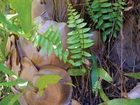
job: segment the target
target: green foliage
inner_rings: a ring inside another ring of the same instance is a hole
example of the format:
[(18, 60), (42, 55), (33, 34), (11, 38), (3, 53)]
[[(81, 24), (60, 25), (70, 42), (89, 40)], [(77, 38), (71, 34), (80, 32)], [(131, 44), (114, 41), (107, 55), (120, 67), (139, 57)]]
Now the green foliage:
[(0, 8), (1, 6), (0, 11), (2, 13), (6, 12), (5, 9), (6, 11), (7, 0), (0, 0)]
[(58, 83), (61, 78), (59, 75), (49, 74), (45, 75), (43, 75), (38, 78), (36, 82), (35, 86), (39, 89), (40, 95), (44, 95), (43, 94), (45, 90), (48, 86), (49, 85)]
[(18, 17), (20, 21), (21, 26), (25, 34), (27, 34), (24, 36), (28, 38), (29, 36), (30, 38), (30, 33), (32, 30), (32, 25), (31, 14), (31, 10), (32, 0), (9, 0), (9, 1), (13, 7), (13, 9), (14, 7), (17, 13), (18, 13)]
[[(0, 98), (7, 96), (11, 91), (11, 88), (7, 87), (0, 86)], [(5, 81), (6, 77), (6, 75), (4, 73), (0, 72), (0, 83)]]
[[(8, 9), (5, 14), (5, 6), (8, 1), (8, 0), (1, 0), (0, 3), (0, 5), (4, 4), (2, 9), (0, 9), (0, 70), (0, 74), (2, 71), (2, 75), (4, 75), (4, 77), (0, 82), (0, 86), (5, 92), (5, 86), (7, 89), (7, 87), (11, 88), (9, 87), (17, 85), (24, 83), (25, 83), (25, 81), (16, 76), (13, 72), (2, 64), (1, 63), (5, 63), (4, 62), (6, 59), (7, 54), (5, 50), (6, 48), (7, 39), (9, 34), (13, 33), (19, 36), (22, 36), (27, 39), (31, 35), (29, 35), (32, 30), (31, 11), (31, 6), (32, 0), (21, 0), (23, 1), (15, 0), (10, 0), (9, 1), (16, 10), (18, 14), (18, 18), (17, 19), (20, 24), (20, 26), (14, 23), (13, 18), (13, 17), (16, 18), (16, 14), (7, 14), (9, 13)], [(11, 96), (13, 97), (9, 96), (1, 101), (0, 105), (15, 105), (15, 101), (19, 98), (17, 95)], [(6, 78), (5, 75), (8, 75), (11, 80), (7, 82), (6, 80), (4, 79)], [(10, 5), (9, 3), (8, 6)], [(6, 82), (4, 82), (5, 80)], [(5, 100), (7, 101), (4, 101)]]
[(98, 105), (138, 105), (139, 102), (140, 104), (140, 99), (139, 98), (137, 99), (114, 99), (100, 104)]
[(0, 86), (4, 86), (8, 87), (15, 86), (18, 84), (25, 82), (24, 81), (20, 79), (17, 79), (17, 80), (6, 82), (4, 82), (0, 83)]
[(19, 36), (23, 36), (24, 38), (29, 39), (31, 37), (32, 27), (31, 12), (31, 8), (32, 0), (27, 0), (29, 1), (25, 0), (20, 1), (18, 0), (9, 0), (9, 2), (16, 11), (18, 15), (17, 17), (18, 17), (17, 19), (20, 25), (20, 26), (14, 23), (14, 21), (12, 21), (6, 17), (10, 16), (9, 15), (9, 14), (4, 15), (1, 11), (0, 14), (0, 23), (2, 24), (2, 28), (8, 29), (7, 30), (7, 32), (11, 32), (14, 33)]
[(105, 102), (109, 101), (109, 99), (105, 93), (104, 92), (102, 87), (100, 90), (99, 88), (99, 94), (102, 100)]
[(7, 32), (12, 32), (18, 35), (19, 34), (21, 34), (21, 32), (20, 28), (13, 23), (9, 20), (8, 20), (4, 14), (0, 12), (0, 21), (1, 27), (2, 29), (6, 29)]
[(86, 72), (86, 70), (84, 66), (80, 68), (79, 66), (79, 68), (77, 67), (70, 68), (68, 71), (69, 75), (74, 76), (80, 76), (85, 74)]
[(125, 75), (133, 78), (140, 79), (140, 73), (139, 72), (137, 73), (126, 73)]
[(8, 105), (16, 105), (14, 104), (19, 105), (18, 100), (23, 94), (21, 93), (17, 94), (15, 94), (9, 101)]
[[(32, 0), (9, 0), (12, 6), (17, 12), (18, 16), (16, 17), (16, 13), (11, 15), (8, 14), (4, 15), (3, 12), (5, 7), (0, 8), (0, 63), (4, 63), (7, 55), (5, 51), (8, 35), (11, 32), (19, 36), (21, 36), (33, 42), (36, 46), (40, 47), (42, 52), (46, 54), (46, 50), (49, 56), (54, 52), (56, 56), (65, 62), (70, 63), (73, 67), (69, 69), (69, 74), (74, 76), (78, 76), (82, 75), (86, 73), (86, 69), (84, 63), (86, 58), (91, 56), (87, 49), (93, 45), (93, 41), (88, 37), (92, 36), (89, 33), (90, 28), (85, 28), (87, 24), (84, 21), (84, 19), (80, 18), (80, 14), (74, 9), (70, 3), (68, 6), (68, 27), (72, 30), (68, 34), (68, 39), (67, 41), (68, 45), (68, 49), (64, 51), (62, 45), (62, 43), (59, 30), (54, 26), (49, 27), (45, 33), (41, 35), (35, 30), (37, 32), (34, 32), (32, 25), (31, 14), (31, 6)], [(85, 1), (89, 5), (88, 10), (89, 14), (95, 23), (95, 28), (101, 31), (103, 36), (103, 40), (106, 41), (109, 35), (113, 35), (115, 38), (119, 31), (122, 26), (122, 11), (125, 4), (123, 0), (119, 0), (115, 3), (111, 3), (107, 0), (93, 0), (92, 4), (90, 5), (88, 0)], [(135, 105), (140, 104), (140, 99), (133, 100), (123, 99), (117, 99), (109, 101), (108, 97), (105, 94), (101, 85), (101, 80), (104, 80), (110, 83), (112, 79), (108, 73), (102, 68), (97, 68), (97, 63), (95, 58), (93, 58), (93, 65), (91, 72), (92, 88), (93, 92), (99, 93), (100, 97), (106, 102), (99, 105)], [(58, 83), (61, 78), (59, 75), (54, 75), (43, 75), (38, 78), (35, 86), (39, 89), (40, 95), (43, 95), (44, 90), (49, 85)], [(16, 76), (11, 70), (7, 68), (2, 64), (0, 64), (0, 71), (12, 78), (11, 81), (6, 82), (0, 81), (0, 87), (4, 86), (9, 87), (14, 86), (25, 83), (25, 81)], [(0, 105), (20, 105), (16, 102), (22, 94), (10, 94), (1, 101)], [(140, 79), (140, 73), (130, 73), (124, 75), (135, 78)], [(17, 25), (12, 19), (14, 16), (19, 23)], [(0, 6), (4, 6), (6, 4), (0, 0)], [(70, 83), (65, 83), (68, 85), (73, 85)], [(35, 33), (35, 36), (31, 34)]]
[(97, 80), (101, 79), (106, 81), (110, 83), (111, 82), (113, 81), (111, 77), (103, 68), (99, 68), (97, 67), (97, 63), (96, 59), (92, 54), (92, 61), (94, 66), (92, 67), (91, 74), (92, 88), (93, 92), (96, 91), (101, 88), (100, 82)]
[(102, 88), (101, 87), (99, 81), (99, 75), (97, 66), (97, 62), (95, 56), (92, 55), (92, 62), (94, 66), (92, 67), (91, 72), (91, 76), (92, 88), (93, 94), (95, 91), (97, 95), (98, 89)]
[[(18, 14), (18, 18), (20, 25), (21, 26), (19, 26), (13, 23), (15, 22), (11, 21), (8, 19), (6, 17), (1, 11), (0, 14), (0, 23), (2, 23), (3, 27), (5, 27), (7, 30), (8, 31), (15, 33), (17, 35), (22, 35), (24, 38), (29, 39), (29, 37), (31, 37), (32, 26), (31, 13), (31, 8), (32, 0), (27, 0), (29, 1), (25, 0), (20, 1), (18, 0), (9, 0), (9, 2), (16, 11)], [(7, 13), (6, 15), (8, 15)]]
[(0, 63), (4, 63), (4, 62), (6, 59), (7, 54), (6, 53), (6, 49), (5, 51), (6, 47), (7, 39), (8, 39), (8, 35), (6, 31), (7, 30), (1, 29), (1, 26), (0, 28)]
[(108, 82), (112, 82), (113, 81), (110, 75), (102, 68), (98, 68), (99, 77), (104, 80)]
[[(9, 76), (9, 78), (12, 78), (13, 80), (14, 81), (10, 81), (6, 82), (0, 81), (0, 87), (9, 87), (10, 89), (11, 86), (15, 86), (19, 84), (25, 83), (25, 81), (19, 78), (14, 74), (16, 73), (14, 73), (9, 69), (2, 64), (0, 64), (0, 72), (2, 72)], [(0, 103), (0, 105), (19, 105), (17, 101), (22, 94), (22, 93), (18, 94), (15, 94), (17, 95), (11, 94), (10, 94), (4, 98), (3, 99)]]
[[(37, 33), (35, 35), (31, 36), (32, 32), (31, 14), (31, 1), (33, 0), (28, 1), (24, 0), (21, 1), (17, 0), (10, 0), (10, 2), (15, 9), (18, 14), (18, 16), (17, 20), (19, 21), (20, 25), (16, 24), (12, 21), (10, 20), (13, 16), (7, 17), (10, 15), (5, 15), (2, 13), (0, 13), (0, 24), (2, 27), (2, 29), (6, 28), (6, 31), (10, 32), (15, 33), (15, 35), (21, 36), (33, 42), (34, 42), (35, 45), (40, 47), (42, 48), (41, 51), (44, 52), (45, 50), (48, 51), (49, 56), (54, 51), (56, 55), (57, 56), (62, 60), (65, 62), (67, 62), (67, 59), (69, 54), (67, 50), (65, 51), (63, 51), (62, 44), (59, 31), (56, 27), (53, 26), (48, 29), (43, 35), (39, 35), (37, 32), (33, 32), (33, 33)], [(26, 82), (22, 80), (14, 74), (11, 70), (7, 68), (2, 64), (0, 64), (0, 71), (1, 71), (9, 76), (13, 78), (14, 76), (14, 80), (13, 81), (3, 82), (0, 83), (0, 86), (4, 86), (9, 87), (24, 83)], [(46, 75), (48, 76), (41, 76), (37, 82), (37, 87), (43, 92), (41, 89), (45, 89), (44, 88), (43, 86), (47, 87), (47, 85), (55, 83), (59, 80), (59, 76), (58, 75), (54, 76), (55, 75), (50, 76)], [(44, 83), (41, 82), (44, 81)], [(15, 14), (13, 15), (16, 16)], [(21, 4), (22, 2), (22, 6)], [(36, 29), (35, 31), (37, 31)], [(15, 100), (14, 98), (13, 100)], [(11, 103), (13, 103), (12, 101)], [(6, 43), (5, 44), (6, 46)]]
[(0, 100), (0, 105), (19, 105), (18, 101), (17, 101), (21, 95), (22, 94), (18, 94), (16, 95), (12, 93), (9, 94), (9, 95), (5, 97), (1, 102)]
[(14, 72), (13, 72), (8, 68), (2, 64), (0, 64), (0, 71), (10, 76), (17, 78), (17, 77)]
[(94, 66), (92, 67), (91, 71), (91, 75), (92, 89), (93, 93), (98, 94), (99, 91), (99, 94), (103, 101), (105, 101), (105, 102), (109, 100), (109, 99), (104, 92), (102, 87), (101, 84), (101, 80), (104, 80), (110, 83), (112, 80), (112, 79), (108, 73), (102, 68), (98, 68), (97, 66), (97, 62), (96, 57), (92, 55), (92, 62)]
[(10, 76), (8, 77), (11, 77), (15, 79), (16, 80), (5, 82), (1, 82), (0, 80), (0, 86), (4, 86), (9, 87), (14, 86), (20, 83), (24, 83), (25, 81), (17, 77), (14, 72), (13, 72), (2, 64), (0, 64), (0, 71), (8, 75)]
[(90, 4), (92, 5), (88, 5), (88, 12), (91, 18), (95, 23), (95, 28), (99, 30), (101, 30), (103, 39), (103, 41), (106, 41), (109, 35), (114, 35), (112, 36), (116, 37), (118, 32), (119, 32), (121, 27), (122, 27), (123, 18), (122, 14), (122, 10), (124, 9), (125, 2), (122, 0), (118, 0), (114, 3), (109, 3), (109, 1), (107, 0), (95, 0)]
[[(91, 28), (86, 28), (84, 27), (88, 24), (84, 22), (83, 23), (84, 19), (80, 18), (80, 14), (78, 14), (78, 12), (74, 9), (73, 8), (71, 4), (69, 2), (68, 7), (68, 26), (71, 30), (72, 31), (68, 33), (68, 40), (67, 38), (68, 48), (69, 50), (71, 55), (70, 58), (73, 62), (70, 63), (76, 68), (72, 68), (70, 72), (70, 74), (79, 75), (83, 74), (86, 71), (83, 65), (84, 62), (86, 57), (90, 57), (91, 56), (87, 51), (87, 49), (93, 45), (93, 40), (90, 39), (91, 34), (88, 33), (90, 29)], [(81, 69), (80, 71), (77, 69)]]
[(88, 24), (83, 22), (85, 20), (80, 18), (80, 14), (78, 14), (78, 12), (74, 9), (73, 9), (71, 4), (69, 4), (68, 9), (68, 27), (71, 28), (72, 31), (68, 33), (68, 38), (67, 42), (68, 44), (68, 48), (71, 54), (71, 60), (72, 58), (75, 62), (74, 66), (81, 66), (83, 64), (84, 60), (86, 57), (90, 57), (91, 55), (85, 50), (88, 48), (92, 46), (93, 44), (93, 39), (92, 41), (89, 37), (91, 34), (88, 33), (90, 29), (91, 28), (86, 28), (84, 27)]
[[(1, 12), (0, 15), (0, 23), (2, 23), (8, 31), (12, 32), (19, 36), (21, 36), (31, 41), (37, 46), (41, 47), (42, 52), (46, 52), (47, 51), (49, 55), (54, 51), (56, 55), (57, 56), (62, 60), (65, 62), (68, 62), (67, 58), (68, 58), (69, 53), (66, 49), (66, 51), (63, 51), (62, 44), (59, 31), (55, 26), (51, 27), (47, 30), (45, 34), (41, 35), (39, 35), (39, 33), (35, 32), (38, 30), (34, 30), (36, 31), (32, 33), (33, 30), (32, 29), (31, 12), (31, 2), (32, 0), (27, 1), (25, 0), (20, 1), (18, 0), (9, 0), (9, 1), (16, 10), (18, 14), (18, 18), (19, 22), (21, 25), (21, 27), (15, 24), (4, 16)], [(34, 35), (30, 35), (34, 33), (36, 34)], [(20, 5), (22, 2), (22, 6)]]

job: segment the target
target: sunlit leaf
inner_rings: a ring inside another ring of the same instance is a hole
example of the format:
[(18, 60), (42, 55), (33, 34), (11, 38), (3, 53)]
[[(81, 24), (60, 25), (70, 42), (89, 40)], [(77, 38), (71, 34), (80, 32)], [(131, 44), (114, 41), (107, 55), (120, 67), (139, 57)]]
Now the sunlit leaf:
[(111, 100), (104, 103), (98, 104), (101, 105), (139, 105), (140, 101), (140, 99), (113, 99), (115, 100)]
[(99, 86), (98, 88), (99, 84), (98, 86), (98, 80), (99, 76), (97, 75), (99, 75), (97, 69), (98, 68), (92, 68), (91, 74), (92, 88), (93, 93), (98, 91)]
[(26, 34), (29, 34), (31, 32), (32, 28), (31, 12), (31, 10), (32, 0), (9, 0), (12, 5), (16, 10), (18, 14), (18, 18), (19, 17), (22, 28)]
[(76, 89), (76, 86), (70, 82), (67, 82), (64, 84), (75, 87)]
[(76, 54), (74, 54), (70, 57), (73, 59), (78, 59), (79, 57), (79, 60), (82, 56), (80, 52), (80, 54), (78, 53)]
[(91, 54), (85, 51), (84, 50), (83, 55), (86, 57), (90, 57), (91, 55)]
[(101, 3), (101, 7), (110, 7), (111, 5), (111, 3)]
[(9, 75), (10, 76), (16, 75), (14, 74), (16, 73), (12, 72), (12, 70), (11, 70), (2, 64), (0, 64), (0, 71)]
[(20, 79), (17, 79), (17, 80), (5, 82), (1, 82), (0, 85), (0, 86), (4, 86), (9, 87), (14, 86), (20, 83), (20, 84), (24, 82), (26, 82)]
[(92, 56), (92, 62), (94, 66), (92, 67), (91, 71), (91, 75), (92, 89), (93, 93), (98, 91), (99, 88), (98, 85), (99, 87), (98, 83), (99, 75), (97, 65), (96, 57), (92, 55), (91, 58)]
[(86, 72), (86, 70), (78, 69), (69, 69), (68, 71), (69, 75), (74, 76), (81, 76), (85, 74)]
[(109, 101), (109, 99), (105, 93), (104, 92), (102, 88), (98, 90), (100, 91), (99, 92), (100, 96), (104, 102), (105, 102)]
[(14, 32), (15, 33), (19, 33), (20, 31), (19, 26), (18, 28), (15, 24), (11, 23), (8, 19), (7, 21), (6, 17), (4, 16), (5, 15), (0, 12), (0, 23), (1, 23), (10, 31)]
[(15, 94), (10, 100), (8, 104), (9, 105), (15, 105), (15, 102), (16, 104), (18, 100), (22, 95), (22, 93), (18, 94)]
[[(12, 93), (9, 94), (9, 95), (5, 97), (0, 101), (0, 105), (9, 105), (10, 100), (16, 95)], [(17, 101), (13, 104), (15, 105), (19, 105), (19, 103)], [(11, 105), (12, 105), (12, 104), (11, 103)]]
[(63, 59), (64, 63), (66, 63), (68, 58), (69, 52), (67, 51), (66, 50), (63, 54)]
[(98, 68), (99, 76), (100, 78), (108, 82), (109, 82), (113, 81), (110, 75), (102, 68)]
[(140, 72), (136, 73), (126, 73), (125, 75), (133, 78), (140, 79)]
[(38, 78), (35, 84), (35, 86), (39, 89), (40, 93), (40, 95), (44, 95), (42, 94), (43, 92), (48, 86), (49, 85), (58, 83), (59, 81), (62, 77), (58, 75), (52, 74), (46, 74), (48, 75), (43, 75)]
[(17, 17), (19, 15), (16, 13), (14, 14), (5, 15), (7, 16), (5, 17), (9, 20), (11, 20)]

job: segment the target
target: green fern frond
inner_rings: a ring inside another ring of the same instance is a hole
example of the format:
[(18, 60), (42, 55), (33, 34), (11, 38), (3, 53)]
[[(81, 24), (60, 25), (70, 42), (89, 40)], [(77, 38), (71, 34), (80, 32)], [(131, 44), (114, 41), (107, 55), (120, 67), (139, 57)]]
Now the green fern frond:
[(41, 51), (44, 53), (46, 53), (47, 51), (48, 55), (51, 55), (54, 50), (55, 55), (61, 59), (59, 60), (63, 60), (65, 63), (69, 60), (67, 59), (69, 54), (70, 53), (66, 50), (67, 51), (63, 51), (62, 43), (59, 30), (54, 26), (50, 26), (46, 32), (42, 35), (39, 35), (39, 33), (36, 33), (36, 35), (34, 35), (32, 39), (34, 39), (31, 41), (33, 41), (35, 45), (41, 47)]
[(113, 35), (115, 38), (117, 35), (117, 34), (119, 31), (122, 25), (122, 20), (123, 22), (122, 16), (123, 18), (122, 14), (122, 10), (124, 9), (125, 2), (122, 0), (118, 0), (117, 2), (113, 3), (109, 3), (109, 1), (107, 0), (94, 0), (91, 5), (88, 5), (88, 12), (90, 16), (95, 23), (95, 28), (102, 31), (102, 36), (104, 41), (106, 41), (109, 35)]
[(88, 24), (83, 21), (85, 20), (80, 18), (80, 14), (78, 14), (78, 12), (74, 9), (73, 8), (71, 4), (69, 4), (68, 7), (68, 27), (71, 28), (72, 31), (68, 33), (68, 38), (67, 42), (68, 44), (68, 48), (71, 54), (70, 58), (75, 61), (75, 65), (73, 66), (80, 66), (82, 65), (85, 58), (90, 56), (90, 54), (85, 50), (88, 48), (92, 46), (93, 44), (93, 40), (92, 40), (89, 38), (90, 34), (88, 33), (90, 29), (91, 28), (86, 28), (84, 27)]
[[(86, 28), (84, 27), (88, 24), (84, 22), (84, 19), (80, 18), (80, 14), (78, 14), (78, 12), (74, 9), (73, 8), (71, 4), (69, 2), (68, 7), (68, 26), (71, 30), (68, 34), (68, 40), (67, 38), (68, 48), (71, 54), (70, 59), (73, 60), (73, 66), (77, 69), (77, 68), (81, 69), (82, 72), (82, 69), (85, 73), (85, 69), (83, 65), (84, 61), (86, 57), (90, 57), (91, 56), (90, 53), (87, 52), (87, 49), (93, 45), (93, 40), (90, 39), (91, 34), (88, 33), (90, 29), (91, 28)], [(79, 73), (80, 76), (82, 74), (76, 71), (78, 70), (74, 70), (72, 68), (73, 73), (74, 75), (74, 71), (75, 72)], [(72, 74), (71, 72), (70, 74)]]

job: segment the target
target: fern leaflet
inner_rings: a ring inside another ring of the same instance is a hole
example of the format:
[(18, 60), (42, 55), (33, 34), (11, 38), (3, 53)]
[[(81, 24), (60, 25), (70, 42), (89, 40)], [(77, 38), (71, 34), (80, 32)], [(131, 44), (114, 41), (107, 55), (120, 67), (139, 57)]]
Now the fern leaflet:
[[(87, 48), (91, 47), (93, 44), (93, 40), (90, 39), (91, 34), (88, 33), (90, 29), (91, 28), (86, 28), (84, 27), (88, 24), (84, 22), (84, 19), (80, 18), (80, 14), (78, 14), (78, 12), (74, 9), (73, 8), (71, 4), (69, 2), (68, 7), (68, 26), (71, 30), (68, 34), (68, 38), (67, 42), (68, 44), (68, 48), (70, 52), (71, 56), (70, 55), (70, 59), (74, 61), (72, 64), (73, 64), (73, 65), (76, 69), (79, 68), (84, 71), (86, 70), (84, 68), (83, 65), (84, 62), (86, 57), (90, 57), (91, 56), (90, 53), (87, 52)], [(78, 70), (71, 69), (75, 72)]]
[(90, 16), (95, 23), (95, 28), (99, 30), (101, 30), (103, 39), (105, 41), (107, 40), (108, 36), (112, 34), (115, 38), (117, 35), (117, 33), (120, 29), (121, 28), (123, 19), (122, 18), (122, 11), (124, 8), (125, 2), (122, 0), (118, 0), (117, 2), (113, 3), (109, 3), (109, 1), (107, 0), (95, 0), (90, 4), (92, 5), (88, 5), (88, 12)]
[(66, 51), (63, 51), (62, 43), (59, 30), (54, 26), (50, 26), (47, 31), (43, 34), (41, 35), (38, 33), (37, 33), (32, 37), (32, 41), (33, 41), (35, 45), (41, 47), (41, 51), (44, 53), (46, 53), (47, 51), (48, 55), (51, 55), (54, 50), (55, 55), (61, 59), (59, 60), (63, 60), (65, 63), (69, 60), (67, 60), (69, 53), (66, 49)]

